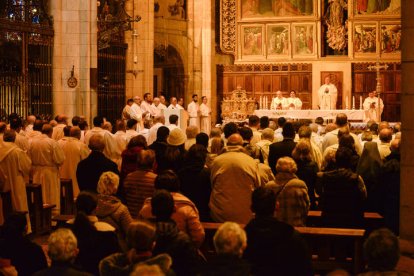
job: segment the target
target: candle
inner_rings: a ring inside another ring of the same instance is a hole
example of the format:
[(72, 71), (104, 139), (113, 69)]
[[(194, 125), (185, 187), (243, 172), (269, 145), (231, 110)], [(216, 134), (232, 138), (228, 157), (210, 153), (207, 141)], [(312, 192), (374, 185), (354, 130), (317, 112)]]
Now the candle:
[(267, 109), (267, 96), (265, 96), (264, 99), (264, 109)]
[(355, 96), (353, 96), (352, 99), (352, 109), (355, 109)]
[(259, 99), (259, 109), (263, 109), (262, 98), (262, 96), (260, 96)]
[(362, 111), (363, 107), (362, 96), (360, 96), (360, 108)]
[(346, 101), (345, 105), (347, 110), (349, 109), (349, 99), (347, 95), (346, 97)]

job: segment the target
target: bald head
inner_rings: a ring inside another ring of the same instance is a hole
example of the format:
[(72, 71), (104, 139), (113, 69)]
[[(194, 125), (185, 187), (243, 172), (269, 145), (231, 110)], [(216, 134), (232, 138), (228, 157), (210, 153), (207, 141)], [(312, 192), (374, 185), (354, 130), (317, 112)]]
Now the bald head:
[(68, 117), (64, 114), (61, 114), (57, 116), (56, 119), (57, 123), (62, 124), (67, 124)]
[(28, 124), (33, 124), (35, 122), (36, 118), (34, 115), (30, 115), (26, 117), (28, 118), (26, 119)]
[(70, 130), (70, 137), (73, 137), (79, 139), (81, 138), (81, 131), (79, 127), (75, 126), (76, 127), (72, 127)]
[(338, 127), (342, 127), (348, 124), (347, 117), (347, 115), (343, 113), (339, 113), (336, 117), (336, 121), (335, 122)]
[(46, 135), (50, 138), (52, 137), (53, 129), (52, 125), (48, 124), (44, 124), (42, 127), (42, 131), (41, 132)]
[(237, 133), (233, 134), (228, 138), (227, 145), (230, 146), (242, 146), (243, 144), (243, 139), (241, 135)]
[(392, 137), (392, 132), (389, 128), (385, 128), (381, 130), (379, 134), (379, 138), (381, 141), (381, 142), (385, 143), (389, 143), (391, 141)]
[(92, 151), (96, 151), (103, 152), (104, 148), (105, 148), (105, 144), (103, 136), (99, 135), (100, 134), (95, 134), (94, 136), (93, 134), (89, 140), (89, 142), (88, 146)]

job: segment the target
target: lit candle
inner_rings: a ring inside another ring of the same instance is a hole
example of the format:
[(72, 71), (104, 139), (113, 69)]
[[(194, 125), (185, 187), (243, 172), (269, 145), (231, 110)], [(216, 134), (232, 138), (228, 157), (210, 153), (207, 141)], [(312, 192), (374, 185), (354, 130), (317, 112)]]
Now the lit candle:
[(262, 98), (262, 96), (260, 96), (259, 99), (259, 109), (263, 109)]
[(355, 109), (355, 96), (353, 96), (352, 99), (352, 109)]
[(363, 107), (362, 96), (360, 96), (360, 108), (362, 111)]
[(349, 109), (349, 99), (347, 95), (346, 97), (346, 101), (345, 105), (347, 110)]
[(264, 99), (264, 109), (267, 109), (267, 96), (265, 96)]

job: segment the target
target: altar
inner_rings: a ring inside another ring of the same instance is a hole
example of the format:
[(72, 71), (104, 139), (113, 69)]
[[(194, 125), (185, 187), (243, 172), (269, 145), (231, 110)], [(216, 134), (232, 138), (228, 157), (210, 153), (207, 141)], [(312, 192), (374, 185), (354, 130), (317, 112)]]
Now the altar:
[(322, 117), (326, 120), (331, 120), (335, 119), (338, 114), (343, 113), (347, 115), (349, 121), (363, 121), (365, 111), (361, 109), (355, 110), (276, 110), (260, 109), (254, 111), (254, 115), (261, 117), (266, 116), (270, 118), (275, 118), (284, 117), (290, 119), (309, 119), (313, 120), (318, 117)]

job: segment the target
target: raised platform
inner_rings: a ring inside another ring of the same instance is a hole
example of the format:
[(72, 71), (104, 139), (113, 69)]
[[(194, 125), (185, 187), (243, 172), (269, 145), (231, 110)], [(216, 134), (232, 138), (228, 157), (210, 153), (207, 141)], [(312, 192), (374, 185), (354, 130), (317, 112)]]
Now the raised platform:
[(262, 109), (260, 110), (255, 110), (254, 115), (261, 117), (266, 116), (270, 118), (276, 118), (283, 117), (291, 119), (309, 119), (313, 120), (318, 117), (322, 117), (326, 120), (334, 120), (339, 113), (343, 113), (347, 115), (348, 120), (355, 121), (361, 121), (364, 119), (364, 115), (365, 111), (363, 110), (266, 110)]

